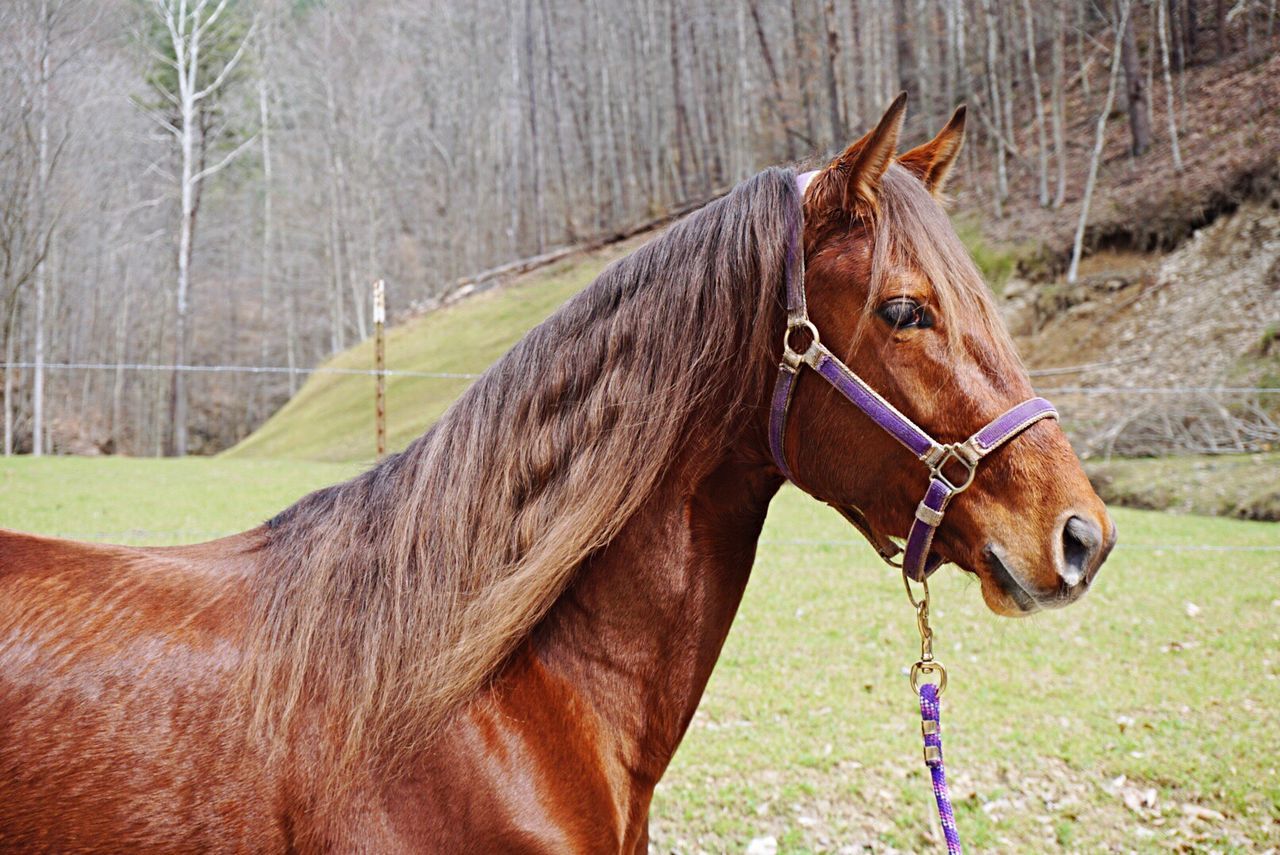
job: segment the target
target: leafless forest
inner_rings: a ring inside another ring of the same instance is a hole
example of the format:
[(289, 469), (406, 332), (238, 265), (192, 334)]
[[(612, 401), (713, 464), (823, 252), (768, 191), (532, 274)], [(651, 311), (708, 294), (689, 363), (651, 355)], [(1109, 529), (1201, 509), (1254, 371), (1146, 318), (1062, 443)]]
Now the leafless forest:
[[(970, 104), (969, 163), (990, 171), (987, 215), (1004, 217), (1014, 187), (1048, 209), (1092, 193), (1066, 167), (1094, 157), (1085, 183), (1093, 184), (1104, 119), (1129, 124), (1134, 158), (1158, 140), (1176, 149), (1185, 71), (1235, 50), (1272, 50), (1277, 32), (1276, 0), (637, 0), (630, 2), (535, 0), (405, 3), (388, 0), (6, 0), (0, 6), (0, 341), (4, 359), (5, 451), (45, 453), (91, 449), (146, 454), (215, 451), (243, 436), (297, 387), (297, 375), (138, 370), (125, 365), (253, 365), (303, 369), (369, 335), (369, 284), (388, 280), (393, 312), (440, 296), (469, 274), (569, 244), (613, 234), (713, 195), (766, 164), (823, 157), (867, 127), (897, 90), (911, 93), (909, 138), (935, 130), (959, 102)], [(110, 368), (64, 370), (63, 363), (102, 363)], [(1088, 111), (1088, 121), (1066, 114), (1068, 102)]]

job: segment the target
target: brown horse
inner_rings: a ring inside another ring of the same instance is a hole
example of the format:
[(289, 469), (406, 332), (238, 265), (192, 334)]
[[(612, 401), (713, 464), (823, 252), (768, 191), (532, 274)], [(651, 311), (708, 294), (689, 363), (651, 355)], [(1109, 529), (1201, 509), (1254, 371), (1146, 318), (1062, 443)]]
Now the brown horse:
[[(1030, 386), (977, 273), (936, 198), (962, 142), (962, 112), (932, 142), (895, 157), (902, 107), (897, 102), (878, 127), (830, 164), (801, 195), (791, 170), (767, 169), (611, 268), (498, 361), (424, 436), (362, 476), (308, 496), (261, 527), (211, 543), (162, 550), (93, 545), (0, 531), (0, 850), (15, 851), (645, 852), (650, 798), (689, 724), (744, 592), (768, 504), (783, 482), (766, 440), (769, 399), (784, 330), (784, 294), (802, 235), (811, 316), (829, 345), (890, 402), (935, 437), (957, 441), (1030, 394)], [(1114, 539), (1114, 528), (1056, 423), (1042, 420), (990, 456), (973, 487), (955, 501), (934, 542), (938, 553), (978, 577), (991, 609), (1011, 615), (1072, 601), (1088, 586)], [(793, 397), (784, 448), (797, 482), (820, 499), (859, 506), (877, 531), (905, 534), (926, 478), (919, 462), (826, 384), (803, 381)]]

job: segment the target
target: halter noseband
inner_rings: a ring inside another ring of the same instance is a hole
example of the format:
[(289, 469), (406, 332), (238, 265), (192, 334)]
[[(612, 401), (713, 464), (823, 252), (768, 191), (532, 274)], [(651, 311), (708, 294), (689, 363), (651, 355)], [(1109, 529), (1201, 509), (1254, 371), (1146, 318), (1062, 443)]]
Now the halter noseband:
[[(832, 503), (833, 507), (860, 531), (888, 564), (900, 567), (911, 580), (922, 581), (944, 562), (931, 548), (934, 536), (950, 500), (972, 484), (980, 460), (1042, 418), (1059, 418), (1056, 409), (1045, 398), (1035, 397), (1013, 406), (961, 443), (940, 444), (887, 401), (821, 343), (818, 330), (807, 315), (804, 285), (803, 237), (801, 233), (797, 265), (787, 282), (787, 327), (783, 337), (783, 354), (772, 399), (768, 442), (774, 459), (786, 479), (797, 482), (785, 459), (784, 446), (788, 409), (801, 368), (807, 365), (930, 468), (930, 483), (918, 507), (906, 540), (905, 554), (900, 565), (893, 560), (903, 549), (883, 533), (876, 530), (858, 508)], [(811, 339), (803, 353), (792, 348), (792, 337), (803, 330)], [(802, 206), (806, 187), (816, 173), (810, 172), (797, 177)], [(963, 477), (952, 480), (944, 470), (948, 467), (963, 467)]]

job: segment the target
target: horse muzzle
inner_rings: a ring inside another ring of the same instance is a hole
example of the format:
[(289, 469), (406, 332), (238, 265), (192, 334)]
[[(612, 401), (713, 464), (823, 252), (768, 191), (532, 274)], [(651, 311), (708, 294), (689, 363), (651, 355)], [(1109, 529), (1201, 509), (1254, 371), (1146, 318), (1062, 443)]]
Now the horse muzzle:
[(1042, 609), (1063, 607), (1080, 599), (1093, 582), (1117, 540), (1117, 529), (1105, 512), (1101, 524), (1082, 514), (1067, 514), (1055, 531), (1052, 548), (1053, 580), (1048, 584), (1039, 583), (999, 542), (989, 542), (982, 553), (987, 574), (993, 586), (1013, 608), (998, 610), (1007, 613), (1028, 615)]

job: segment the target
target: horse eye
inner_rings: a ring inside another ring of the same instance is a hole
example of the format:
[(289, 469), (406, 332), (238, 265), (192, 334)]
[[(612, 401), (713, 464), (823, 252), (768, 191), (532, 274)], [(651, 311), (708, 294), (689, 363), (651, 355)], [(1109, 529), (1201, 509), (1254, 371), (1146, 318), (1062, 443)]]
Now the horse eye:
[(914, 300), (907, 298), (897, 298), (887, 302), (879, 308), (878, 313), (886, 322), (896, 329), (913, 328), (928, 328), (932, 326), (932, 318), (927, 308)]

